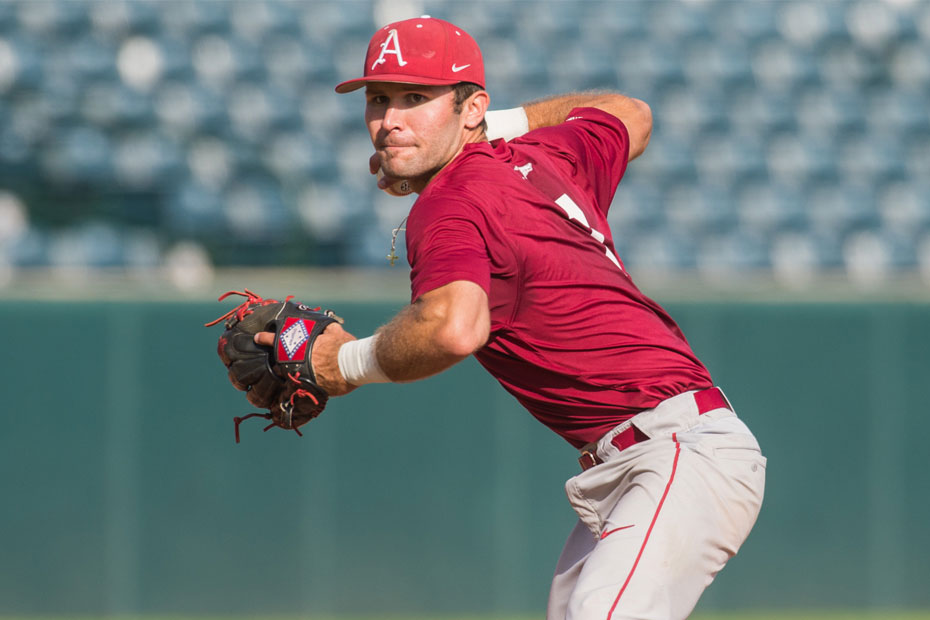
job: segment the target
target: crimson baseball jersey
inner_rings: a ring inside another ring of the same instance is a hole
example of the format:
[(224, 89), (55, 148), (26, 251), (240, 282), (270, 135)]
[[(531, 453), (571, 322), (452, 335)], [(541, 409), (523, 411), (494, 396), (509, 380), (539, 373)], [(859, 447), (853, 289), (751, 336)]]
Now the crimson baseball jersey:
[(711, 377), (669, 315), (636, 287), (616, 253), (605, 216), (628, 163), (629, 139), (625, 126), (616, 117), (594, 108), (575, 108), (563, 124), (533, 131), (513, 140), (466, 145), (462, 153), (434, 177), (413, 206), (408, 219), (406, 239), (413, 300), (427, 292), (456, 280), (478, 283), (488, 294), (491, 322), (490, 341), (474, 355), (485, 368), (538, 419), (578, 448), (595, 440), (629, 417), (683, 391), (712, 387)]

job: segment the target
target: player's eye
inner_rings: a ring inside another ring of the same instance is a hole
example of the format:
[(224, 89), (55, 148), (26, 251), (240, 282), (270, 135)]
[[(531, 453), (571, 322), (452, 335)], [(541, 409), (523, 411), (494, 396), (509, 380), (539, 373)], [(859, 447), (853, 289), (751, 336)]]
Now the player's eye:
[(420, 104), (428, 100), (425, 95), (418, 93), (409, 93), (407, 96), (408, 101), (412, 104)]

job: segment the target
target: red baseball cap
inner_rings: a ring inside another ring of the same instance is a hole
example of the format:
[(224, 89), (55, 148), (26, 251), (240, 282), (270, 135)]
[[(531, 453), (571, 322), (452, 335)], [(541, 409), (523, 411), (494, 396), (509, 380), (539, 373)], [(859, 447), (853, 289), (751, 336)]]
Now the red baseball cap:
[(425, 15), (420, 17), (389, 24), (378, 30), (371, 39), (367, 52), (363, 77), (342, 82), (334, 88), (337, 93), (352, 92), (373, 81), (433, 85), (450, 85), (462, 82), (471, 82), (485, 88), (483, 61), (479, 47), (472, 37), (462, 29), (448, 22)]

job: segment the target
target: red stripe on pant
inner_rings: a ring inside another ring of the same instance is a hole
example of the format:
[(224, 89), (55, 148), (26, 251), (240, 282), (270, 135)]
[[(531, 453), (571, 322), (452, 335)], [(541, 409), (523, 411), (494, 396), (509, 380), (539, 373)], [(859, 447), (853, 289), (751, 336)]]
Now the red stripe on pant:
[(607, 616), (607, 620), (611, 620), (610, 619), (616, 608), (636, 569), (648, 542), (652, 531), (662, 508), (676, 474), (680, 451), (680, 445), (677, 440), (677, 433), (672, 433), (672, 439), (675, 445), (675, 453), (671, 473), (663, 494), (658, 504), (654, 515), (633, 565), (614, 602)]

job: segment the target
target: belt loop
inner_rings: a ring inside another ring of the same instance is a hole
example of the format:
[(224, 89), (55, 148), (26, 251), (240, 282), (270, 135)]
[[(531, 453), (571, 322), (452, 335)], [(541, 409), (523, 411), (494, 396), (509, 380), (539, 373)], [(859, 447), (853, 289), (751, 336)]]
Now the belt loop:
[(723, 408), (733, 410), (723, 393), (719, 388), (714, 387), (696, 392), (693, 395), (698, 414), (701, 415), (712, 410)]
[(594, 452), (588, 450), (584, 450), (578, 460), (583, 472), (601, 463), (601, 461)]

